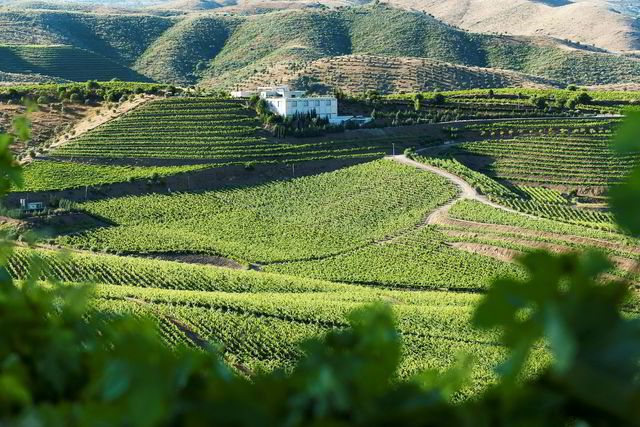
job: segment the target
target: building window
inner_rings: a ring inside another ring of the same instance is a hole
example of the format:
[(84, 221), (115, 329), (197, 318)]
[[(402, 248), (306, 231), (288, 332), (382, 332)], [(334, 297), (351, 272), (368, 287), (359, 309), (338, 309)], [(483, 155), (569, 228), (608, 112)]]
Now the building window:
[(318, 99), (316, 102), (315, 100), (315, 105), (318, 106), (320, 106), (320, 102)]
[(308, 101), (304, 101), (303, 104), (303, 106), (307, 107), (308, 105)]
[(327, 101), (326, 102), (326, 106), (331, 106), (331, 101), (329, 100)]
[(291, 104), (292, 107), (297, 107), (297, 101), (292, 101)]

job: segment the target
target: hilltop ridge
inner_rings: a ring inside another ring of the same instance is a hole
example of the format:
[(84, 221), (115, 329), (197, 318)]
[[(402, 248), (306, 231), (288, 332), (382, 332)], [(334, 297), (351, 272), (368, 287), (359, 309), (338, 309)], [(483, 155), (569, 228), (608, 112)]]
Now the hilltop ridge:
[[(598, 85), (640, 82), (640, 59), (629, 56), (607, 53), (599, 49), (545, 37), (509, 36), (472, 33), (452, 27), (423, 12), (394, 8), (382, 4), (326, 9), (285, 10), (249, 16), (227, 15), (215, 12), (206, 12), (176, 16), (138, 13), (101, 13), (67, 12), (56, 10), (0, 10), (0, 39), (6, 45), (37, 45), (43, 57), (51, 56), (51, 49), (60, 45), (85, 51), (87, 64), (95, 63), (95, 54), (107, 61), (132, 70), (130, 80), (149, 80), (186, 85), (196, 84), (227, 89), (263, 74), (274, 68), (290, 67), (288, 73), (299, 69), (314, 61), (330, 61), (334, 57), (349, 55), (365, 55), (392, 58), (418, 58), (452, 64), (450, 70), (457, 66), (478, 67), (516, 72), (564, 84)], [(25, 82), (34, 80), (31, 74), (80, 81), (95, 78), (92, 74), (67, 76), (54, 72), (52, 64), (33, 64), (21, 57), (27, 63), (21, 68), (2, 69), (7, 65), (0, 64), (0, 72), (25, 74)], [(110, 77), (122, 79), (127, 73), (121, 71)], [(82, 59), (75, 59), (74, 64), (82, 63)], [(452, 76), (442, 75), (441, 79), (446, 80)]]

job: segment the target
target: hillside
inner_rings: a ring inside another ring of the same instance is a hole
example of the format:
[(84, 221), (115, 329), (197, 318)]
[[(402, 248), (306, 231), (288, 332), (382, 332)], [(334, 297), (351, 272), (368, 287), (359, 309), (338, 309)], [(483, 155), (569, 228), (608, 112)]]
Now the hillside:
[[(401, 58), (420, 58), (452, 64), (438, 70), (437, 80), (456, 80), (457, 65), (498, 69), (486, 73), (504, 75), (489, 79), (499, 87), (516, 84), (529, 85), (530, 76), (506, 76), (501, 70), (509, 70), (559, 82), (589, 85), (600, 84), (634, 83), (640, 81), (640, 58), (610, 54), (542, 37), (515, 37), (468, 33), (449, 26), (424, 13), (377, 5), (326, 10), (319, 9), (289, 10), (250, 16), (224, 16), (214, 13), (162, 16), (137, 13), (87, 13), (35, 10), (19, 11), (8, 9), (0, 13), (0, 40), (9, 45), (33, 44), (53, 49), (55, 45), (63, 45), (96, 55), (121, 67), (134, 70), (140, 75), (130, 74), (130, 79), (190, 84), (228, 88), (289, 64), (295, 69), (317, 60), (307, 76), (322, 80), (330, 77), (330, 70), (321, 64), (336, 56), (359, 55), (394, 58), (403, 68), (390, 87), (420, 88), (416, 61)], [(120, 78), (125, 71), (101, 67), (110, 78)], [(35, 72), (25, 65), (21, 71), (33, 81)], [(15, 67), (5, 70), (0, 64), (0, 71), (16, 74)], [(65, 76), (38, 72), (56, 79)], [(75, 75), (69, 80), (82, 80), (83, 76)], [(416, 83), (403, 83), (407, 78), (415, 79)], [(96, 62), (88, 57), (85, 62)]]
[(87, 50), (66, 46), (0, 46), (0, 67), (4, 73), (18, 73), (30, 75), (44, 75), (68, 81), (86, 81), (94, 79), (102, 81), (117, 79), (125, 81), (149, 81), (149, 79), (137, 73), (131, 69)]
[(346, 93), (364, 93), (372, 90), (380, 93), (425, 92), (439, 90), (461, 90), (470, 88), (543, 87), (560, 87), (562, 83), (516, 72), (478, 67), (461, 66), (433, 60), (408, 57), (389, 57), (370, 55), (347, 55), (319, 59), (302, 63), (280, 63), (239, 83), (237, 87), (252, 88), (267, 83), (287, 84), (291, 86), (318, 92), (329, 92), (338, 89)]
[(487, 0), (392, 0), (391, 4), (426, 11), (450, 24), (470, 31), (533, 36), (549, 36), (560, 39), (566, 39), (615, 51), (632, 50), (640, 50), (640, 29), (637, 18), (638, 7), (636, 2), (598, 0), (568, 1), (503, 0), (499, 2)]
[(637, 81), (640, 77), (640, 60), (585, 50), (576, 50), (546, 39), (518, 38), (473, 34), (451, 28), (424, 14), (379, 6), (371, 6), (333, 11), (298, 11), (276, 12), (247, 19), (233, 31), (223, 49), (213, 60), (205, 75), (204, 84), (231, 84), (244, 81), (263, 70), (267, 70), (276, 64), (290, 62), (301, 63), (338, 55), (360, 54), (396, 57), (411, 57), (428, 58), (461, 65), (496, 68), (516, 71), (571, 83), (585, 84), (597, 81), (602, 83)]

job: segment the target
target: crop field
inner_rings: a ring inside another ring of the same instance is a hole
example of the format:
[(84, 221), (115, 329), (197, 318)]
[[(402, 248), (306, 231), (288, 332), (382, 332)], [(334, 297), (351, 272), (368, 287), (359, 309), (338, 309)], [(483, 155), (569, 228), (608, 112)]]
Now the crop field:
[(157, 175), (162, 176), (167, 176), (211, 167), (211, 165), (196, 165), (144, 167), (109, 165), (91, 164), (68, 161), (38, 160), (25, 167), (25, 186), (14, 190), (25, 191), (38, 191), (57, 190), (107, 184), (137, 179), (149, 179)]
[(492, 162), (480, 169), (493, 177), (521, 184), (531, 183), (557, 185), (592, 186), (605, 186), (619, 181), (631, 170), (631, 166), (640, 158), (640, 154), (632, 154), (621, 158), (609, 150), (609, 139), (593, 138), (553, 137), (549, 138), (532, 137), (497, 140), (491, 140), (463, 143), (456, 147), (455, 156), (472, 156)]
[(343, 252), (392, 235), (420, 223), (429, 211), (453, 198), (457, 191), (446, 179), (383, 160), (369, 163), (315, 176), (245, 188), (232, 189), (195, 194), (183, 193), (124, 197), (82, 204), (84, 210), (118, 225), (60, 238), (60, 243), (87, 249), (94, 248), (126, 253), (197, 252), (222, 255), (243, 261), (258, 262), (315, 258)]
[(449, 247), (446, 243), (446, 236), (433, 227), (424, 227), (415, 232), (384, 243), (373, 245), (347, 253), (321, 260), (314, 260), (267, 265), (264, 270), (299, 276), (310, 277), (326, 280), (400, 289), (447, 289), (473, 291), (488, 289), (492, 278), (502, 276), (520, 277), (523, 273), (514, 266), (484, 256), (468, 253)]
[[(407, 378), (426, 368), (444, 369), (455, 361), (460, 352), (474, 353), (480, 359), (471, 372), (471, 383), (463, 390), (463, 395), (472, 395), (496, 380), (492, 368), (504, 355), (504, 348), (498, 344), (496, 333), (474, 330), (470, 325), (470, 316), (480, 296), (472, 294), (422, 291), (418, 293), (380, 289), (261, 272), (228, 270), (205, 266), (196, 267), (168, 261), (136, 259), (107, 255), (70, 253), (63, 257), (53, 251), (25, 249), (19, 249), (10, 260), (9, 271), (16, 279), (24, 278), (26, 267), (34, 257), (45, 261), (42, 278), (49, 277), (69, 286), (89, 280), (98, 283), (92, 305), (95, 310), (114, 316), (125, 313), (153, 318), (157, 323), (162, 337), (169, 346), (186, 345), (197, 347), (208, 341), (218, 344), (226, 361), (233, 367), (242, 366), (242, 373), (291, 367), (302, 355), (298, 346), (303, 340), (347, 326), (347, 313), (360, 306), (375, 301), (393, 301), (394, 313), (403, 344), (402, 362), (398, 374), (402, 378)], [(544, 349), (538, 349), (536, 361), (529, 365), (528, 372), (532, 373), (545, 365), (549, 359)]]
[(55, 159), (99, 161), (103, 163), (136, 164), (190, 164), (205, 163), (221, 165), (236, 164), (285, 162), (290, 163), (310, 160), (338, 158), (372, 158), (381, 157), (390, 152), (394, 141), (400, 146), (418, 142), (419, 137), (407, 141), (397, 140), (391, 136), (352, 141), (347, 139), (325, 140), (318, 142), (298, 142), (286, 140), (275, 140), (266, 136), (253, 112), (247, 109), (241, 101), (225, 100), (210, 98), (179, 98), (151, 102), (142, 107), (79, 137), (52, 152), (50, 156)]
[(86, 50), (69, 46), (0, 46), (0, 71), (11, 73), (34, 74), (50, 76), (72, 81), (86, 81), (92, 79), (107, 81), (115, 78), (126, 81), (150, 81), (149, 79), (111, 60)]
[(517, 121), (466, 126), (483, 137), (492, 139), (463, 142), (454, 145), (447, 153), (461, 160), (471, 167), (499, 180), (526, 186), (595, 186), (605, 187), (622, 179), (640, 158), (640, 153), (633, 153), (623, 156), (618, 155), (610, 149), (611, 130), (616, 126), (617, 121), (602, 120), (598, 121), (584, 121), (573, 120), (551, 121), (543, 120), (527, 123)]
[[(361, 129), (348, 134), (308, 138), (272, 138), (252, 111), (239, 101), (210, 97), (169, 97), (148, 102), (39, 156), (25, 167), (25, 191), (44, 197), (84, 192), (81, 187), (114, 187), (89, 199), (75, 198), (69, 212), (59, 208), (60, 227), (47, 225), (45, 214), (5, 224), (11, 235), (20, 235), (25, 228), (52, 232), (33, 248), (20, 243), (8, 261), (8, 274), (19, 280), (26, 279), (34, 258), (42, 262), (37, 279), (65, 286), (95, 283), (92, 307), (109, 318), (124, 314), (152, 318), (166, 345), (202, 348), (213, 342), (229, 365), (243, 375), (293, 367), (304, 354), (299, 346), (307, 339), (348, 326), (348, 312), (365, 304), (383, 301), (391, 306), (403, 343), (398, 378), (408, 378), (427, 368), (443, 370), (455, 363), (460, 352), (476, 355), (469, 383), (455, 399), (471, 398), (496, 381), (495, 368), (506, 354), (496, 332), (473, 329), (470, 320), (475, 306), (497, 277), (527, 278), (525, 270), (513, 261), (519, 254), (538, 249), (562, 252), (595, 248), (605, 252), (615, 263), (607, 275), (640, 283), (640, 274), (632, 270), (640, 253), (637, 241), (619, 232), (609, 212), (578, 207), (606, 197), (597, 191), (623, 178), (640, 153), (617, 158), (609, 151), (608, 142), (620, 121), (616, 118), (574, 117), (590, 110), (568, 112), (537, 108), (529, 98), (546, 92), (531, 90), (521, 96), (489, 97), (487, 92), (450, 93), (443, 105), (430, 104), (432, 93), (416, 111), (411, 95), (378, 98), (378, 103), (352, 97), (343, 104), (358, 103), (397, 120), (398, 129)], [(156, 179), (181, 174), (207, 179), (224, 166), (237, 166), (236, 174), (255, 175), (255, 181), (226, 177), (210, 187), (183, 192), (152, 186)], [(253, 165), (268, 168), (313, 160), (360, 158), (359, 164), (293, 176), (263, 176)], [(441, 172), (424, 170), (401, 156), (384, 159), (394, 143), (396, 155), (408, 147), (424, 150), (410, 157)], [(527, 376), (544, 368), (549, 360), (548, 350), (541, 344), (527, 368)], [(438, 125), (444, 120), (509, 117), (509, 120)], [(442, 171), (453, 173), (477, 191), (477, 197)], [(608, 101), (613, 110), (631, 99)], [(77, 216), (87, 217), (91, 227), (80, 227)], [(635, 298), (627, 306), (636, 310)]]

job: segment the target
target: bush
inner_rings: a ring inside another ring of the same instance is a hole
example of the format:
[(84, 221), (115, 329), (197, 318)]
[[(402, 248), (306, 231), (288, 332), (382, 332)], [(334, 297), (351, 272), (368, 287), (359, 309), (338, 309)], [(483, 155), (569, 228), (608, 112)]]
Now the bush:
[(77, 103), (75, 104), (81, 103), (85, 102), (84, 101), (83, 97), (78, 93), (72, 93), (69, 99), (72, 103)]
[(441, 105), (445, 103), (446, 99), (444, 95), (440, 93), (436, 93), (433, 97), (433, 103), (436, 105)]
[(592, 97), (586, 92), (582, 92), (575, 97), (577, 103), (582, 104), (590, 104), (592, 101)]
[(407, 158), (412, 159), (415, 155), (415, 150), (412, 148), (407, 148), (404, 150), (404, 154)]
[(100, 85), (94, 80), (90, 80), (86, 82), (86, 88), (89, 90), (95, 90), (100, 88)]

